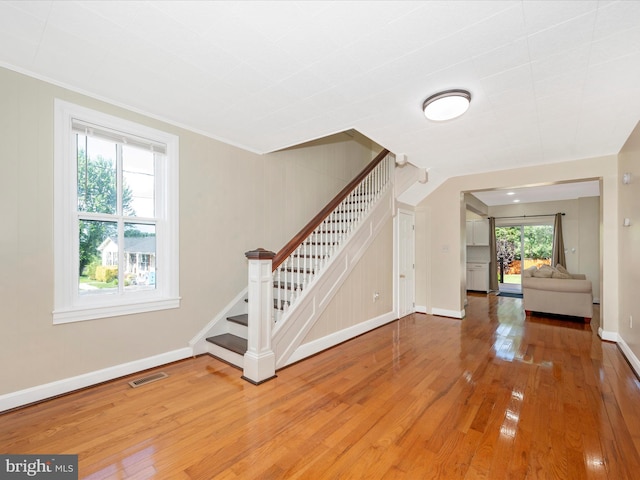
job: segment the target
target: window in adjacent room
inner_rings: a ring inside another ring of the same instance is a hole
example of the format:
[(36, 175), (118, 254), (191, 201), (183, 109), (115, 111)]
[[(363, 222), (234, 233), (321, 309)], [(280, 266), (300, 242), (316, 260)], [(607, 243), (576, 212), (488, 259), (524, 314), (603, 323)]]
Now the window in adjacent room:
[(54, 242), (55, 295), (54, 324), (178, 307), (179, 303), (178, 284), (178, 138), (165, 132), (66, 102), (57, 100), (55, 105)]

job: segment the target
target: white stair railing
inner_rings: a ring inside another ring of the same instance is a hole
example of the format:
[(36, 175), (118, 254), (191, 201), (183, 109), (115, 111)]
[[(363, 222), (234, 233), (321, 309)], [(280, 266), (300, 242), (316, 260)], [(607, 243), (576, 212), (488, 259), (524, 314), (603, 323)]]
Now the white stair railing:
[(370, 172), (331, 210), (325, 213), (324, 218), (311, 232), (300, 236), (294, 250), (277, 265), (273, 271), (274, 297), (274, 310), (273, 321), (278, 322), (285, 319), (290, 308), (292, 308), (308, 286), (319, 275), (335, 253), (348, 239), (352, 232), (390, 183), (394, 160), (392, 154), (386, 153)]

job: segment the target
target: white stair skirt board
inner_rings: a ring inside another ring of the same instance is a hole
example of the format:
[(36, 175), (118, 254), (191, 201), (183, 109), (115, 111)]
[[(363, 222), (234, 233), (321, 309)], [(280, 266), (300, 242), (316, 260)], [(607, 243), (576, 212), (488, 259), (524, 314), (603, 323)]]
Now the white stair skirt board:
[(0, 395), (0, 412), (33, 403), (100, 383), (187, 358), (193, 356), (193, 350), (189, 348), (184, 348), (130, 362), (72, 377), (2, 395)]
[(380, 316), (352, 326), (324, 337), (302, 345), (296, 349), (284, 366), (289, 365), (327, 349), (386, 324), (396, 320), (397, 319), (393, 311)]
[[(247, 308), (245, 300), (247, 293), (247, 287), (246, 287), (233, 299), (189, 342), (189, 346), (193, 349), (194, 355), (197, 355), (209, 352), (208, 347), (210, 343), (206, 341), (206, 338), (225, 333), (236, 333), (228, 331), (228, 326), (227, 317), (247, 313)], [(238, 335), (246, 339), (246, 334)]]

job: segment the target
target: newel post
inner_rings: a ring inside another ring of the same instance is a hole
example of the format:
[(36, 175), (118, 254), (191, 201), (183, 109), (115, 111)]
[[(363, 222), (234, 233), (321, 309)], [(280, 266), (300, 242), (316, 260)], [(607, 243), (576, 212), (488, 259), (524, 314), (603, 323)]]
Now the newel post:
[(272, 260), (276, 253), (258, 247), (258, 249), (244, 253), (249, 261), (248, 280), (248, 349), (244, 356), (244, 366), (242, 378), (256, 385), (262, 383), (275, 377), (275, 355), (272, 349), (271, 339), (272, 331), (273, 292)]

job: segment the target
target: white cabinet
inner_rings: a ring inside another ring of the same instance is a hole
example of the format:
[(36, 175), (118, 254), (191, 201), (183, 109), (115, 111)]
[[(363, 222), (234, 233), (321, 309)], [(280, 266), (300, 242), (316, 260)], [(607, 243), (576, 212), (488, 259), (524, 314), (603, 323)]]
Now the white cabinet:
[(489, 292), (489, 277), (488, 273), (489, 269), (487, 263), (481, 263), (469, 262), (467, 265), (467, 290), (482, 291)]
[(468, 246), (489, 246), (489, 224), (488, 220), (466, 220), (466, 240)]

